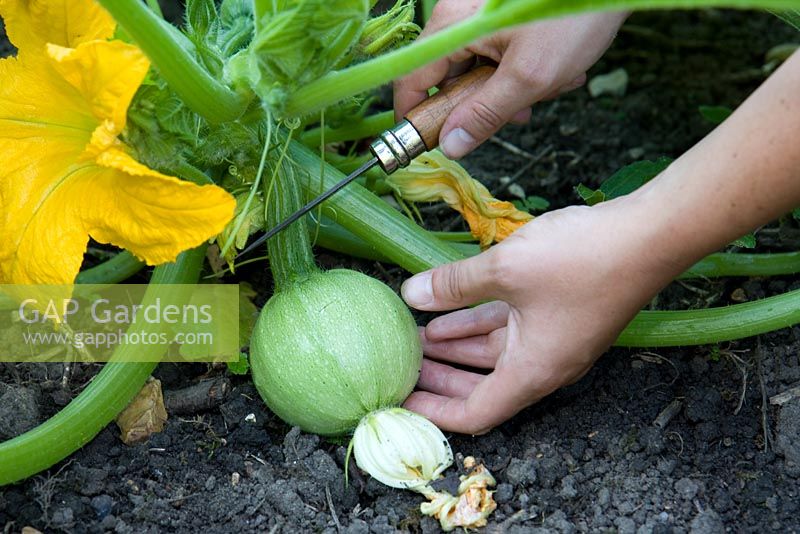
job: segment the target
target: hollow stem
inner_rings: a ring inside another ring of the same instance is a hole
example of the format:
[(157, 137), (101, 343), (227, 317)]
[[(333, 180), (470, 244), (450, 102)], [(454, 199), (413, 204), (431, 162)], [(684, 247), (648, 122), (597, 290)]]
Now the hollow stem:
[(197, 62), (191, 52), (193, 46), (179, 31), (161, 18), (139, 0), (99, 0), (100, 4), (109, 12), (144, 52), (170, 86), (191, 109), (213, 123), (220, 123), (236, 119), (244, 112), (250, 99), (249, 95), (239, 94), (214, 78)]
[[(325, 143), (331, 143), (358, 140), (374, 136), (390, 128), (394, 125), (394, 111), (386, 111), (380, 113), (368, 116), (355, 123), (337, 128), (325, 128), (324, 133), (324, 137)], [(319, 147), (323, 132), (321, 128), (318, 127), (307, 130), (302, 134), (301, 141), (307, 146), (314, 148)]]
[[(267, 241), (267, 245), (270, 261), (270, 267), (277, 291), (285, 289), (319, 271), (314, 261), (306, 214)], [(272, 190), (265, 193), (267, 199), (266, 218), (267, 228), (273, 228), (294, 214), (304, 204), (298, 177), (300, 173), (295, 173), (293, 165), (285, 161), (283, 155), (278, 162), (272, 182)], [(316, 167), (318, 174), (319, 162)]]
[(146, 264), (127, 251), (122, 251), (106, 261), (95, 266), (80, 272), (76, 278), (76, 283), (83, 284), (111, 284), (121, 282), (132, 276), (141, 270)]
[[(344, 227), (391, 261), (411, 272), (420, 272), (441, 264), (465, 258), (456, 249), (437, 239), (359, 184), (352, 183), (323, 204), (323, 213), (332, 220)], [(315, 196), (319, 190), (320, 157), (301, 143), (292, 141), (289, 148), (289, 155), (294, 162), (308, 171), (299, 175), (301, 187), (308, 198)], [(325, 189), (330, 188), (346, 176), (326, 162), (324, 166), (323, 184)]]
[(641, 311), (621, 334), (614, 345), (626, 347), (656, 347), (698, 345), (715, 343), (748, 337), (784, 328), (800, 322), (800, 290), (795, 290), (784, 294), (755, 301), (723, 307), (684, 311)]
[[(112, 358), (84, 390), (58, 413), (37, 427), (0, 445), (0, 486), (15, 482), (34, 475), (64, 459), (87, 443), (119, 414), (139, 391), (158, 363), (125, 363), (126, 360), (143, 359), (145, 352), (156, 358), (164, 347), (154, 344), (124, 344), (118, 346)], [(181, 253), (176, 262), (156, 267), (151, 281), (151, 285), (166, 284), (189, 284), (197, 282), (205, 253), (205, 246)]]

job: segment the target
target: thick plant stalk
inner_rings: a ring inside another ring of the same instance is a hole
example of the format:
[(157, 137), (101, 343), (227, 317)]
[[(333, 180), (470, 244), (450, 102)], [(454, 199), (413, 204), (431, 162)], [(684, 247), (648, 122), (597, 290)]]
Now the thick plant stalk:
[(621, 334), (614, 345), (626, 347), (656, 347), (698, 345), (715, 343), (749, 337), (791, 326), (800, 322), (800, 289), (783, 294), (756, 301), (724, 307), (684, 311), (641, 311)]
[[(314, 261), (306, 216), (301, 218), (267, 241), (271, 270), (275, 284), (275, 292), (290, 288), (298, 282), (319, 271)], [(274, 227), (289, 217), (302, 206), (301, 195), (296, 173), (292, 172), (291, 164), (286, 164), (282, 172), (277, 173), (271, 191), (265, 192), (265, 197), (270, 198), (266, 212), (267, 227)], [(265, 188), (269, 188), (271, 184), (266, 184)]]
[[(324, 138), (326, 143), (333, 143), (337, 142), (358, 140), (374, 136), (390, 128), (394, 125), (394, 112), (390, 110), (365, 117), (360, 121), (337, 128), (326, 127), (324, 130)], [(319, 127), (307, 130), (301, 135), (301, 141), (307, 146), (313, 149), (319, 147), (322, 138), (323, 130)]]
[[(411, 272), (420, 272), (441, 264), (456, 261), (465, 257), (448, 244), (434, 238), (426, 231), (360, 185), (354, 183), (335, 195), (323, 205), (331, 210), (324, 212), (333, 220), (360, 238), (391, 261)], [(306, 196), (314, 196), (319, 193), (320, 183), (318, 174), (321, 167), (321, 159), (301, 143), (292, 141), (289, 147), (289, 157), (308, 172), (297, 174)], [(324, 164), (323, 190), (331, 187), (346, 176), (332, 166)]]
[(76, 283), (83, 284), (111, 284), (121, 282), (132, 276), (141, 270), (146, 264), (127, 251), (123, 251), (106, 261), (95, 266), (80, 272), (76, 278)]
[(249, 101), (249, 96), (237, 93), (213, 77), (199, 64), (188, 50), (191, 44), (185, 36), (154, 13), (140, 0), (98, 0), (101, 4), (136, 42), (152, 62), (169, 85), (191, 109), (214, 124), (236, 119), (244, 112)]
[[(0, 486), (15, 482), (34, 475), (64, 459), (87, 443), (117, 416), (139, 391), (157, 364), (152, 362), (142, 363), (123, 363), (128, 353), (142, 354), (149, 351), (155, 354), (162, 349), (157, 345), (142, 344), (138, 345), (120, 345), (112, 358), (86, 388), (61, 411), (37, 427), (17, 437), (0, 444)], [(155, 270), (150, 284), (189, 284), (197, 282), (204, 257), (206, 246), (181, 253), (175, 263), (160, 265)]]
[(697, 263), (680, 276), (679, 279), (686, 279), (706, 277), (710, 278), (728, 276), (770, 276), (794, 274), (800, 272), (800, 252), (791, 252), (787, 253), (761, 254), (731, 253), (719, 253), (710, 255)]

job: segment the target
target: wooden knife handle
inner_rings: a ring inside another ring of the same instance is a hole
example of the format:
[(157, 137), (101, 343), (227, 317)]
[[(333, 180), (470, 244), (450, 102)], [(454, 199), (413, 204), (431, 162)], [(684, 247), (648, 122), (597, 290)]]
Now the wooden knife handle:
[(419, 134), (428, 150), (436, 148), (439, 144), (439, 136), (444, 123), (451, 112), (456, 106), (472, 95), (481, 90), (486, 81), (497, 69), (490, 66), (480, 66), (456, 78), (432, 96), (428, 98), (406, 114), (404, 118), (412, 124)]

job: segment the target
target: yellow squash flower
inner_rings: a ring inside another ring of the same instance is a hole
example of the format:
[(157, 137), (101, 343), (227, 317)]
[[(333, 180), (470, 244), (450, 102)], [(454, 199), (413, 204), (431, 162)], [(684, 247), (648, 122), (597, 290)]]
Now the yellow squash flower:
[(462, 215), (469, 226), (471, 232), (479, 241), (482, 248), (486, 248), (494, 242), (499, 242), (507, 237), (518, 228), (533, 218), (530, 214), (519, 210), (511, 203), (495, 199), (483, 184), (470, 177), (466, 170), (457, 163), (448, 159), (439, 150), (433, 150), (418, 157), (408, 166), (387, 177), (386, 181), (402, 198), (413, 202), (442, 200)]
[(226, 192), (217, 186), (200, 186), (161, 174), (137, 162), (119, 137), (125, 126), (128, 106), (150, 67), (148, 60), (137, 47), (118, 41), (108, 41), (116, 29), (113, 19), (91, 0), (0, 0), (0, 11), (10, 40), (19, 50), (17, 56), (0, 60), (0, 283), (70, 284), (78, 273), (89, 238), (125, 248), (151, 265), (172, 261), (182, 251), (199, 245), (221, 231), (232, 216), (236, 201)]

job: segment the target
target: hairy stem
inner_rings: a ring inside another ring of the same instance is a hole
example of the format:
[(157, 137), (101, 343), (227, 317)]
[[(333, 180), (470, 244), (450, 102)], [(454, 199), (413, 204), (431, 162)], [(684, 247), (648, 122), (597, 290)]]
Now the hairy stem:
[(175, 28), (159, 17), (144, 4), (138, 0), (99, 0), (100, 4), (108, 11), (146, 54), (170, 86), (192, 110), (204, 117), (210, 122), (217, 123), (234, 120), (243, 113), (249, 101), (249, 96), (237, 93), (211, 76), (195, 59), (191, 51), (191, 43)]

